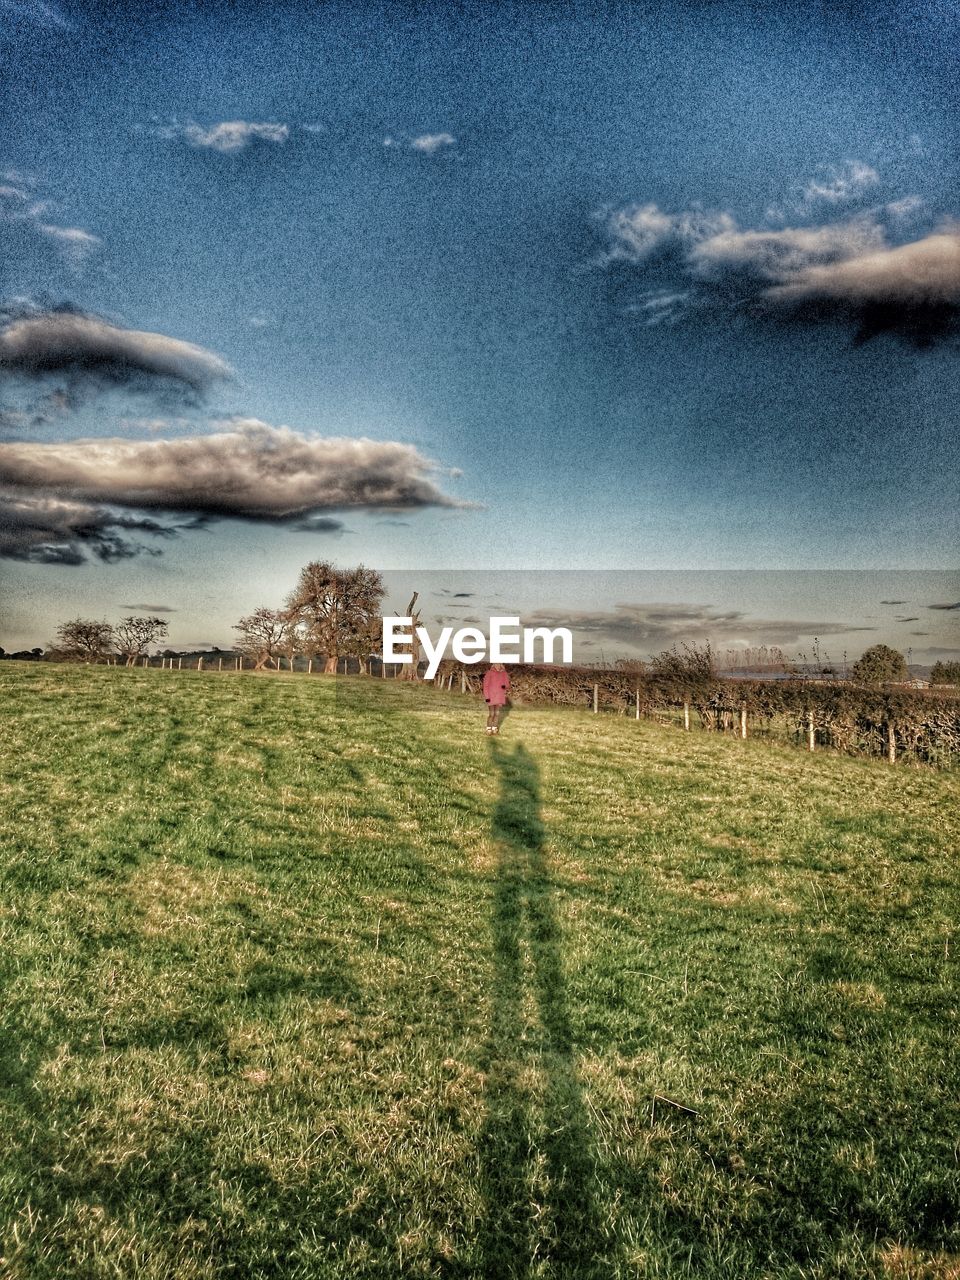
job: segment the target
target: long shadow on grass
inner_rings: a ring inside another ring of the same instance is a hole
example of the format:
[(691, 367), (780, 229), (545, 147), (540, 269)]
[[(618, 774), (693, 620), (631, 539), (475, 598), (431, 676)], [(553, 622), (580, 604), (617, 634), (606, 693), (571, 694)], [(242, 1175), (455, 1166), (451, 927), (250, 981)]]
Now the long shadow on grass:
[[(539, 769), (522, 744), (507, 752), (494, 739), (490, 750), (499, 775), (499, 794), (492, 821), (492, 833), (498, 845), (498, 866), (492, 916), (494, 968), (491, 1023), (484, 1059), (488, 1082), (488, 1115), (480, 1145), (485, 1212), (481, 1238), (483, 1274), (490, 1278), (527, 1276), (548, 1258), (558, 1276), (591, 1276), (602, 1258), (602, 1243), (593, 1191), (596, 1178), (588, 1119), (576, 1071), (561, 952), (562, 939), (544, 854), (545, 830), (540, 816)], [(530, 996), (537, 1015), (530, 1017)]]

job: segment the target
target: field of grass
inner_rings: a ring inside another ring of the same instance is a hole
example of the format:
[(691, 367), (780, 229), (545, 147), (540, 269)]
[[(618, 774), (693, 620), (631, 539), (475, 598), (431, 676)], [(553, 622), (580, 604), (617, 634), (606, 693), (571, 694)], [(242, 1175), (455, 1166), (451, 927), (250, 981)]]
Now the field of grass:
[(0, 847), (0, 1274), (9, 1280), (369, 1277), (911, 1277), (960, 1277), (960, 1041), (958, 1035), (960, 777), (557, 709), (515, 709), (497, 741), (482, 735), (479, 705), (458, 696), (365, 680), (6, 665), (0, 667), (3, 766)]

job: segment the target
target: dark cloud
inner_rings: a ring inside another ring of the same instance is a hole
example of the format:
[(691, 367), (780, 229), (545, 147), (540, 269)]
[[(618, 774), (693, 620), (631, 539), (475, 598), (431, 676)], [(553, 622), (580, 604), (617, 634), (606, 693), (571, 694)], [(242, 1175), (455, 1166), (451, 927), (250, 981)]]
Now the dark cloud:
[(955, 603), (935, 604), (929, 605), (927, 609), (942, 611), (951, 611), (960, 610), (960, 602), (953, 602)]
[(0, 484), (27, 494), (52, 493), (68, 499), (139, 509), (189, 513), (198, 516), (284, 522), (346, 508), (386, 509), (466, 506), (443, 493), (432, 480), (437, 468), (413, 446), (396, 442), (308, 436), (253, 420), (233, 422), (232, 429), (210, 435), (166, 440), (86, 439), (55, 443), (0, 442)]
[(170, 614), (178, 611), (175, 608), (161, 604), (147, 603), (128, 603), (120, 605), (121, 608), (133, 610), (140, 610), (147, 614), (161, 614), (165, 613)]
[(882, 605), (888, 605), (892, 606), (901, 605), (908, 603), (907, 601), (903, 600), (881, 600), (880, 603)]
[(313, 516), (295, 523), (291, 527), (294, 531), (338, 535), (348, 531), (343, 522), (333, 517), (319, 516)]
[(704, 605), (616, 604), (612, 610), (572, 611), (537, 610), (524, 620), (528, 626), (569, 627), (580, 644), (592, 635), (610, 644), (619, 644), (639, 652), (650, 653), (682, 643), (710, 641), (729, 645), (762, 643), (788, 646), (813, 636), (842, 635), (875, 629), (855, 626), (840, 622), (756, 619), (737, 611), (719, 611)]
[(23, 495), (13, 491), (0, 490), (0, 558), (44, 564), (81, 565), (92, 556), (105, 563), (112, 563), (144, 554), (159, 555), (158, 549), (148, 547), (127, 535), (137, 533), (164, 538), (175, 536), (175, 530), (148, 517), (110, 511), (92, 504), (46, 495)]
[(140, 391), (175, 391), (194, 397), (230, 375), (229, 366), (215, 354), (199, 346), (157, 333), (122, 328), (96, 316), (65, 307), (57, 309), (9, 311), (0, 317), (0, 377), (29, 382), (59, 382), (49, 396), (77, 399), (83, 394), (113, 388)]
[(907, 623), (919, 620), (919, 616), (905, 616), (907, 617), (898, 616), (895, 620), (900, 623)]

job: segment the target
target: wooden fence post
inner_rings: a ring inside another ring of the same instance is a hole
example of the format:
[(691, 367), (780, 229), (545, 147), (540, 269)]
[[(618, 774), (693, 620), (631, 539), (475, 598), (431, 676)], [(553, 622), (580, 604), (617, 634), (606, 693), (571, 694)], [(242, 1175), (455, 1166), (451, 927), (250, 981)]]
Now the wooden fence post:
[(460, 690), (461, 694), (465, 694), (467, 690), (467, 683), (465, 670), (461, 669), (460, 676)]
[(635, 691), (635, 719), (639, 721), (640, 717), (640, 692), (638, 686)]
[(684, 717), (684, 730), (689, 732), (690, 726), (690, 705), (689, 701), (685, 700), (683, 705)]
[(810, 709), (807, 714), (808, 744), (808, 748), (811, 753), (815, 750), (815, 730), (814, 713)]
[(178, 670), (182, 670), (182, 656), (178, 658), (178, 663), (177, 668)]
[(223, 665), (223, 660), (221, 656), (218, 661), (218, 671), (222, 673)]
[(237, 672), (242, 671), (242, 664), (243, 660), (242, 655), (238, 655), (237, 662)]
[(593, 713), (598, 714), (598, 687), (597, 683), (594, 683), (593, 688)]
[(740, 722), (741, 738), (745, 740), (748, 735), (748, 715), (745, 703), (741, 708)]
[(201, 655), (198, 659), (197, 670), (202, 672), (203, 668), (203, 658)]
[(888, 761), (891, 765), (896, 763), (896, 746), (895, 725), (892, 720), (888, 720), (887, 725), (887, 745), (888, 749), (887, 754)]

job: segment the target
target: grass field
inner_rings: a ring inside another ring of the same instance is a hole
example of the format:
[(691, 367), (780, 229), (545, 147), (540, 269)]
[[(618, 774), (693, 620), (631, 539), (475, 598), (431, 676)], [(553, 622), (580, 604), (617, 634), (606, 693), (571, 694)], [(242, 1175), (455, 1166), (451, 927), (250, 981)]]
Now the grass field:
[(960, 1050), (957, 1025), (960, 777), (560, 710), (514, 710), (497, 741), (484, 737), (475, 701), (375, 681), (6, 665), (0, 667), (3, 754), (0, 922), (0, 1274), (13, 1280), (58, 1278), (344, 1277), (960, 1277)]

